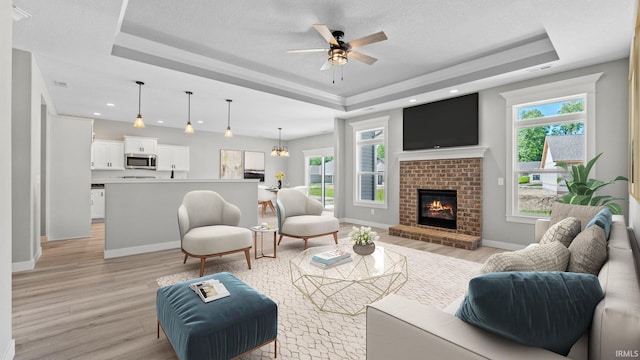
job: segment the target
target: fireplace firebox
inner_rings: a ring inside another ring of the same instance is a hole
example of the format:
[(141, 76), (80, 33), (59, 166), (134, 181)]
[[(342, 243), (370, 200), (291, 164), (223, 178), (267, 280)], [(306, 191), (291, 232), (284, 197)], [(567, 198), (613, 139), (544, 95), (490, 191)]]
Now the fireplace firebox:
[(417, 223), (423, 225), (452, 229), (457, 229), (457, 190), (451, 190), (418, 189), (418, 216)]

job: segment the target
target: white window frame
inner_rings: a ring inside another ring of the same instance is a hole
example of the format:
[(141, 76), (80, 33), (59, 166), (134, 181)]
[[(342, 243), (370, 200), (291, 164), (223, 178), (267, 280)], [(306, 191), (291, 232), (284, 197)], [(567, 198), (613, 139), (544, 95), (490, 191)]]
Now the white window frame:
[[(585, 114), (571, 114), (561, 115), (565, 120), (571, 117), (582, 118), (586, 117), (584, 125), (585, 145), (585, 155), (588, 160), (595, 156), (595, 143), (596, 91), (596, 84), (603, 72), (584, 76), (530, 87), (501, 93), (500, 94), (506, 101), (506, 128), (512, 130), (507, 132), (506, 147), (507, 152), (506, 161), (506, 221), (533, 224), (540, 215), (525, 215), (517, 213), (517, 177), (518, 173), (516, 165), (518, 153), (517, 144), (517, 128), (516, 123), (518, 115), (517, 108), (527, 104), (545, 103), (551, 100), (574, 97), (580, 94), (584, 94), (585, 104)], [(546, 123), (552, 117), (548, 117), (539, 121)], [(593, 170), (595, 177), (595, 166)]]
[[(388, 175), (389, 165), (388, 161), (389, 157), (388, 152), (388, 126), (389, 116), (349, 123), (353, 130), (353, 152), (354, 156), (353, 177), (353, 205), (356, 206), (380, 208), (388, 208)], [(383, 143), (385, 150), (385, 158), (384, 156), (385, 170), (383, 175), (384, 189), (384, 198), (382, 202), (363, 200), (359, 200), (360, 188), (360, 145), (372, 144)], [(369, 131), (376, 130), (383, 129), (383, 139), (376, 139), (360, 141), (358, 138), (358, 133)]]

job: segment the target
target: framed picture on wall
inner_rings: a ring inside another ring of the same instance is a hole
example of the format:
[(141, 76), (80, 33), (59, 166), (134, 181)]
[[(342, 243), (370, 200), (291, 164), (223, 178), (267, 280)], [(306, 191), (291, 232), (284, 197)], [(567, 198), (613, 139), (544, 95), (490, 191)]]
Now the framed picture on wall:
[(259, 179), (260, 182), (264, 182), (265, 178), (265, 152), (244, 151), (244, 179)]
[(228, 150), (220, 149), (220, 179), (243, 179), (243, 173), (242, 150)]

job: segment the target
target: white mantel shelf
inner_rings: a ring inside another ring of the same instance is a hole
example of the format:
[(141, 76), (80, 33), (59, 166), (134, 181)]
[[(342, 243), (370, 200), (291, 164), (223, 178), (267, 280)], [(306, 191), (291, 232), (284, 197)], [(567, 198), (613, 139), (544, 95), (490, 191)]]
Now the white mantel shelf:
[(406, 151), (394, 153), (398, 158), (399, 161), (433, 160), (446, 159), (473, 158), (483, 158), (488, 147), (484, 146), (471, 146), (467, 147), (456, 147), (436, 149), (411, 151)]

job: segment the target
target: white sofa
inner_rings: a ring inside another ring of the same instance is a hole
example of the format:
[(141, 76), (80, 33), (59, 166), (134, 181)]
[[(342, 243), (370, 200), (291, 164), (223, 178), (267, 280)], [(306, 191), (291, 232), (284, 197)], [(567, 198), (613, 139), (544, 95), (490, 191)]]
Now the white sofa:
[[(396, 358), (409, 359), (565, 359), (587, 359), (592, 360), (630, 358), (640, 358), (640, 285), (637, 262), (639, 258), (637, 243), (632, 243), (623, 217), (614, 215), (608, 247), (608, 258), (598, 275), (605, 296), (596, 307), (590, 329), (572, 348), (570, 353), (565, 357), (541, 348), (527, 347), (464, 322), (454, 315), (463, 297), (441, 310), (392, 294), (368, 306), (366, 318), (366, 337), (367, 359), (371, 360)], [(549, 226), (549, 220), (538, 220), (535, 227), (537, 241)]]

